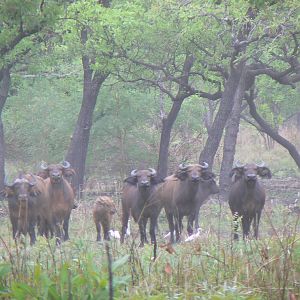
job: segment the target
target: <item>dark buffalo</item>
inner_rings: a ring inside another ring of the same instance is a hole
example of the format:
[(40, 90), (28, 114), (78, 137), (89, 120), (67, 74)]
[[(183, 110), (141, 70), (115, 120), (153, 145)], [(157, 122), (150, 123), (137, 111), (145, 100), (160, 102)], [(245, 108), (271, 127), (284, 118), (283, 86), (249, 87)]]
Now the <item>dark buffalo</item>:
[(47, 165), (44, 161), (41, 165), (41, 169), (47, 172), (47, 177), (44, 181), (46, 185), (46, 189), (49, 196), (50, 204), (50, 208), (52, 216), (52, 226), (55, 230), (56, 237), (58, 243), (62, 240), (68, 240), (69, 236), (68, 231), (70, 215), (72, 210), (74, 206), (74, 200), (75, 196), (72, 188), (68, 181), (64, 178), (65, 174), (70, 168), (70, 163), (66, 161), (61, 162), (63, 163)]
[[(35, 228), (37, 221), (39, 212), (38, 211), (38, 197), (41, 192), (38, 188), (39, 183), (37, 182), (36, 178), (30, 175), (25, 176), (21, 173), (18, 178), (10, 185), (6, 184), (2, 193), (8, 200), (8, 204), (10, 220), (12, 225), (13, 238), (19, 237), (21, 233), (25, 235), (28, 233), (30, 237), (30, 243), (32, 244), (36, 242)], [(30, 180), (28, 177), (30, 176)]]
[(237, 162), (230, 174), (233, 183), (230, 189), (229, 196), (229, 204), (234, 220), (234, 239), (238, 239), (237, 228), (238, 230), (238, 218), (241, 216), (242, 220), (243, 238), (248, 237), (252, 220), (253, 220), (254, 237), (257, 239), (258, 235), (259, 221), (260, 221), (261, 213), (265, 203), (265, 191), (264, 189), (257, 179), (258, 175), (263, 178), (271, 178), (271, 171), (266, 167), (264, 163), (260, 164), (246, 164), (242, 165)]
[(215, 176), (212, 172), (208, 171), (208, 166), (207, 162), (202, 164), (187, 164), (189, 165), (180, 164), (176, 173), (165, 178), (163, 184), (161, 185), (156, 193), (156, 197), (162, 201), (166, 214), (168, 220), (171, 239), (172, 244), (174, 241), (174, 229), (176, 236), (176, 241), (180, 241), (180, 235), (183, 228), (182, 222), (183, 216), (188, 216), (188, 222), (187, 231), (190, 236), (193, 232), (193, 223), (201, 205), (208, 196), (220, 192), (214, 178)]
[(151, 168), (144, 170), (133, 170), (130, 177), (129, 177), (124, 180), (125, 184), (123, 189), (122, 198), (122, 223), (121, 242), (123, 243), (127, 228), (128, 221), (131, 213), (133, 218), (139, 225), (140, 235), (141, 241), (140, 246), (143, 246), (146, 241), (147, 244), (146, 229), (147, 220), (150, 219), (150, 232), (151, 242), (155, 244), (156, 240), (155, 229), (157, 224), (157, 220), (162, 207), (160, 202), (150, 197), (157, 188), (158, 184), (163, 181), (158, 178), (155, 170)]
[(112, 219), (113, 215), (117, 212), (115, 205), (113, 201), (110, 197), (106, 196), (101, 196), (96, 199), (96, 200), (94, 204), (93, 211), (93, 217), (97, 232), (97, 241), (101, 241), (101, 225), (102, 227), (104, 238), (106, 240), (110, 240), (109, 232)]

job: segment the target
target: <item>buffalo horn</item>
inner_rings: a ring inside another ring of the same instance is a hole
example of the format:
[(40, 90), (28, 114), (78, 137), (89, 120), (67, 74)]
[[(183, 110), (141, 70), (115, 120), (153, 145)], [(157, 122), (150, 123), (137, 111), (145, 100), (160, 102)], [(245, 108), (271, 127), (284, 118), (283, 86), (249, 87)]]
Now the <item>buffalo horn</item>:
[(46, 170), (48, 169), (48, 166), (46, 162), (44, 161), (42, 161), (40, 167), (41, 169)]
[(207, 164), (209, 163), (203, 162), (203, 166), (202, 164), (199, 164), (202, 169), (207, 169), (209, 165)]
[(65, 169), (70, 167), (70, 163), (69, 162), (64, 160), (64, 161), (61, 162), (61, 165), (64, 167), (62, 168), (66, 168)]
[(150, 171), (152, 176), (155, 176), (157, 172), (156, 171), (156, 170), (152, 168), (148, 168), (149, 172)]
[(137, 172), (137, 169), (135, 169), (131, 171), (131, 176), (136, 176)]
[(257, 168), (258, 167), (262, 167), (260, 168), (265, 167), (265, 162), (262, 161), (261, 163), (256, 163)]
[(242, 164), (238, 161), (235, 162), (235, 167), (240, 168), (244, 167), (245, 165), (246, 164)]
[(184, 165), (186, 164), (182, 163), (179, 165), (179, 169), (182, 170), (186, 170), (187, 169), (189, 165)]

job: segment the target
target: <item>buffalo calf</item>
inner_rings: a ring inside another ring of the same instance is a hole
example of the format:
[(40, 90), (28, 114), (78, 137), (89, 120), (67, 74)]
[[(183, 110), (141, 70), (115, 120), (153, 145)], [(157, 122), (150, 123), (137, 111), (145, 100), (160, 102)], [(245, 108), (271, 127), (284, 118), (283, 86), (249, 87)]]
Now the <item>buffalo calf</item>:
[(101, 225), (102, 227), (103, 233), (105, 241), (106, 240), (110, 240), (109, 233), (112, 217), (116, 212), (116, 208), (114, 203), (112, 199), (110, 197), (106, 196), (101, 196), (96, 199), (96, 200), (94, 204), (93, 211), (93, 218), (96, 226), (97, 234), (97, 241), (101, 241)]

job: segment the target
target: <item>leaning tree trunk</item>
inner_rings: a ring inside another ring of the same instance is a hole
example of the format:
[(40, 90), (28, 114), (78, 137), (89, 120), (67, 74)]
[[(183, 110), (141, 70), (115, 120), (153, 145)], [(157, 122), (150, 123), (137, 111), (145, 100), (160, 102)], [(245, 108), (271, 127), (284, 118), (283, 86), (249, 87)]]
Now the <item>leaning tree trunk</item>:
[(229, 173), (230, 173), (233, 164), (236, 147), (236, 143), (239, 129), (240, 119), (242, 108), (242, 99), (244, 98), (245, 90), (245, 84), (244, 71), (240, 78), (238, 86), (236, 92), (234, 96), (234, 103), (231, 114), (226, 126), (224, 140), (223, 154), (221, 167), (220, 174), (220, 190), (221, 198), (226, 198), (226, 194), (228, 190), (230, 183)]
[(2, 191), (4, 187), (5, 173), (5, 149), (4, 132), (2, 118), (2, 114), (3, 108), (7, 99), (11, 80), (10, 77), (10, 69), (8, 68), (3, 68), (0, 72), (0, 191)]
[(254, 93), (252, 89), (249, 97), (247, 97), (247, 101), (249, 106), (249, 110), (251, 115), (259, 125), (266, 134), (267, 134), (286, 149), (287, 149), (290, 154), (294, 160), (300, 170), (300, 154), (295, 146), (283, 137), (266, 122), (259, 114), (256, 109), (256, 107), (254, 101)]
[(229, 76), (225, 84), (224, 90), (218, 111), (214, 120), (207, 139), (205, 146), (200, 155), (199, 161), (200, 163), (204, 161), (208, 163), (211, 169), (213, 164), (215, 155), (219, 146), (223, 133), (224, 128), (232, 110), (234, 103), (234, 99), (239, 83), (242, 74), (245, 66), (245, 62), (241, 62), (236, 68), (232, 68)]
[(160, 141), (159, 157), (158, 162), (157, 172), (159, 177), (163, 178), (167, 176), (168, 166), (168, 155), (170, 142), (171, 132), (174, 123), (180, 110), (183, 100), (174, 100), (173, 103), (172, 107), (167, 117), (168, 118), (163, 119), (162, 122), (162, 129)]

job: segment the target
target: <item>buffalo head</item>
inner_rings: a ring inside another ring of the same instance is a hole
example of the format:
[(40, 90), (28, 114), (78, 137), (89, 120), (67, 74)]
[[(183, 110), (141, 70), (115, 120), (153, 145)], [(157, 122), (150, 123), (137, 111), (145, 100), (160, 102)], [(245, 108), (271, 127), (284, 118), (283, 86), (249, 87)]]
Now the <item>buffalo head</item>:
[(128, 183), (133, 185), (137, 185), (140, 187), (145, 187), (145, 188), (149, 187), (154, 184), (156, 184), (160, 182), (157, 176), (157, 174), (156, 170), (152, 168), (150, 168), (143, 170), (139, 170), (135, 169), (131, 171), (131, 176), (125, 179), (124, 181)]
[(62, 161), (61, 163), (57, 164), (52, 164), (48, 165), (46, 162), (42, 162), (40, 168), (41, 166), (42, 171), (39, 172), (38, 175), (45, 179), (46, 178), (50, 177), (51, 183), (55, 184), (56, 183), (60, 183), (62, 179), (63, 176), (67, 177), (67, 178), (72, 176), (76, 174), (74, 170), (70, 168), (70, 163), (66, 161)]
[(203, 164), (190, 164), (186, 165), (184, 164), (180, 164), (177, 171), (176, 170), (175, 177), (176, 177), (183, 181), (184, 180), (188, 180), (195, 183), (199, 183), (201, 180), (205, 180), (206, 177), (207, 179), (207, 172), (208, 164), (204, 161)]
[(36, 187), (36, 182), (34, 177), (30, 175), (31, 179), (29, 179), (25, 178), (21, 173), (18, 178), (10, 185), (6, 183), (4, 189), (2, 193), (6, 198), (10, 198), (14, 197), (21, 203), (19, 204), (24, 203), (28, 200), (30, 196), (36, 196), (40, 193), (38, 189)]
[(259, 176), (263, 178), (271, 178), (271, 172), (269, 168), (265, 166), (265, 163), (257, 164), (252, 163), (250, 164), (241, 164), (238, 162), (236, 162), (234, 167), (231, 171), (229, 176), (231, 177), (232, 181), (232, 182), (236, 182), (237, 180), (244, 179), (247, 183), (252, 184), (256, 183), (257, 177), (258, 176)]
[(200, 180), (202, 188), (202, 190), (207, 190), (207, 192), (210, 196), (210, 194), (215, 194), (219, 193), (219, 188), (215, 180), (216, 175), (208, 170), (204, 169), (201, 174)]

